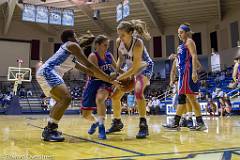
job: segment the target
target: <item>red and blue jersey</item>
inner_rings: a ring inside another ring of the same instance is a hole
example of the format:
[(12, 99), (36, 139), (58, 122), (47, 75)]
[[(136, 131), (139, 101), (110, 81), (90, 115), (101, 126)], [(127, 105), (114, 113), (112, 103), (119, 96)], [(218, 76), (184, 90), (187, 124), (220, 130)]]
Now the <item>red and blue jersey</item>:
[[(94, 77), (90, 77), (85, 86), (83, 94), (83, 98), (81, 110), (95, 110), (96, 108), (96, 99), (97, 91), (100, 89), (105, 89), (109, 91), (110, 93), (112, 90), (112, 85), (108, 83), (98, 79)], [(93, 52), (96, 56), (98, 61), (98, 65), (101, 70), (105, 73), (109, 75), (111, 75), (109, 74), (115, 70), (112, 67), (112, 58), (111, 53), (107, 52), (106, 52), (103, 60), (97, 52)]]
[(192, 67), (193, 69), (192, 61), (192, 57), (190, 52), (186, 45), (186, 44), (183, 43), (179, 45), (178, 50), (178, 66), (179, 66), (178, 70), (179, 76), (178, 91), (179, 95), (182, 94), (197, 94), (197, 93), (199, 89), (199, 83), (194, 83), (192, 79)]

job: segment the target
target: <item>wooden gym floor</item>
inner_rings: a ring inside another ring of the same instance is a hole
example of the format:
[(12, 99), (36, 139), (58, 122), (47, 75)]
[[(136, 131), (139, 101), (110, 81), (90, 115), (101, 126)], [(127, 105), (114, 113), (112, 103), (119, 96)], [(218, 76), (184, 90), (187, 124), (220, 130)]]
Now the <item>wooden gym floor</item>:
[[(66, 160), (89, 159), (122, 159), (126, 160), (141, 159), (183, 159), (206, 160), (230, 160), (240, 160), (240, 120), (238, 116), (227, 118), (208, 118), (204, 118), (209, 130), (205, 132), (193, 132), (184, 127), (181, 132), (168, 131), (160, 126), (167, 121), (167, 116), (148, 116), (148, 120), (150, 132), (150, 136), (146, 139), (138, 140), (134, 138), (138, 130), (138, 116), (123, 116), (123, 121), (125, 126), (123, 131), (112, 135), (108, 135), (108, 140), (98, 140), (97, 135), (89, 136), (87, 133), (90, 123), (79, 116), (70, 116), (65, 115), (60, 124), (60, 130), (65, 134), (66, 142), (54, 143), (44, 142), (40, 140), (42, 128), (47, 122), (47, 116), (38, 115), (22, 116), (8, 116), (0, 115), (0, 160), (21, 159), (37, 159)], [(106, 121), (106, 128), (110, 127), (111, 119), (109, 115)]]

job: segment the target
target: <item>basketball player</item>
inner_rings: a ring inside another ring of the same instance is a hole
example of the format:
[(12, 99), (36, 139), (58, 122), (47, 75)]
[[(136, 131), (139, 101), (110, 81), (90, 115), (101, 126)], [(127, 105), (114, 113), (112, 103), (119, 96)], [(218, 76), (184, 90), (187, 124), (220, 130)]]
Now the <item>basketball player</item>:
[[(144, 91), (146, 86), (150, 85), (150, 81), (153, 71), (153, 62), (148, 53), (145, 47), (143, 42), (138, 36), (147, 40), (151, 38), (147, 30), (145, 22), (138, 20), (133, 20), (129, 21), (123, 21), (118, 25), (117, 30), (119, 37), (116, 42), (119, 58), (117, 62), (117, 70), (124, 64), (122, 68), (126, 72), (118, 76), (117, 80), (122, 81), (132, 81), (129, 79), (133, 79), (134, 84), (130, 85), (126, 89), (122, 90), (120, 87), (116, 89), (112, 96), (113, 107), (114, 117), (111, 128), (107, 132), (107, 134), (120, 131), (123, 127), (123, 123), (121, 121), (121, 105), (120, 100), (127, 90), (127, 92), (134, 90), (139, 113), (140, 120), (139, 127), (140, 128), (136, 138), (146, 138), (148, 135), (148, 127), (146, 119), (146, 101), (144, 97)], [(139, 68), (141, 67), (142, 62), (145, 62), (146, 66), (143, 70), (139, 72)]]
[[(235, 64), (234, 65), (232, 77), (235, 83), (239, 84), (240, 82), (240, 64), (239, 66), (240, 62), (240, 57), (238, 57), (234, 59)], [(237, 86), (239, 87), (238, 84)]]
[(178, 35), (180, 39), (183, 43), (179, 45), (178, 50), (178, 64), (179, 70), (178, 68), (179, 74), (178, 89), (178, 105), (176, 114), (174, 118), (174, 122), (170, 124), (164, 125), (164, 127), (175, 130), (179, 130), (180, 125), (179, 124), (182, 115), (185, 110), (186, 112), (187, 102), (189, 102), (194, 109), (195, 114), (197, 123), (195, 127), (191, 127), (190, 129), (195, 130), (204, 130), (208, 129), (206, 128), (201, 115), (201, 111), (200, 106), (196, 99), (197, 92), (199, 87), (198, 82), (198, 76), (197, 71), (198, 63), (195, 43), (194, 42), (191, 38), (191, 32), (190, 25), (188, 24), (181, 24), (178, 30)]
[[(180, 121), (180, 127), (186, 127), (190, 128), (193, 127), (192, 110), (193, 108), (188, 100), (186, 102), (186, 108), (184, 108), (181, 120)], [(172, 66), (170, 74), (170, 86), (175, 88), (178, 84), (176, 81), (176, 77), (178, 77), (178, 73), (177, 70), (179, 69), (178, 64), (178, 55), (173, 53), (169, 57), (170, 60), (173, 60)], [(176, 87), (176, 93), (173, 98), (173, 105), (177, 107), (178, 99), (178, 92)], [(201, 64), (197, 58), (197, 68), (198, 72), (202, 67)]]
[[(63, 43), (57, 52), (44, 63), (38, 70), (36, 75), (38, 83), (39, 83), (46, 96), (55, 99), (56, 103), (53, 107), (50, 112), (50, 117), (47, 125), (44, 129), (42, 136), (43, 141), (63, 141), (64, 139), (61, 133), (57, 131), (58, 127), (58, 123), (71, 101), (71, 96), (69, 92), (67, 87), (62, 78), (66, 72), (70, 70), (75, 67), (88, 74), (94, 75), (99, 78), (103, 80), (117, 85), (118, 83), (115, 81), (111, 81), (110, 77), (108, 76), (94, 65), (93, 63), (89, 62), (79, 46), (76, 39), (76, 35), (73, 30), (64, 30), (61, 35), (61, 39)], [(82, 63), (77, 63), (76, 58), (80, 62)]]
[[(93, 122), (88, 132), (90, 135), (94, 133), (95, 133), (97, 127), (98, 127), (99, 135), (98, 134), (99, 139), (107, 139), (104, 125), (104, 121), (106, 112), (106, 107), (105, 102), (106, 100), (109, 96), (112, 91), (112, 86), (111, 84), (98, 79), (94, 77), (89, 77), (89, 79), (86, 84), (83, 94), (82, 108), (82, 113), (84, 118), (89, 120)], [(103, 35), (100, 35), (96, 37), (94, 41), (94, 45), (95, 51), (91, 53), (88, 57), (88, 60), (97, 66), (105, 73), (109, 75), (115, 71), (116, 69), (112, 67), (115, 66), (116, 68), (116, 62), (113, 57), (111, 53), (107, 51), (109, 45), (109, 41), (107, 37)], [(96, 110), (97, 108), (97, 113), (98, 117), (97, 118), (92, 114), (92, 110)]]

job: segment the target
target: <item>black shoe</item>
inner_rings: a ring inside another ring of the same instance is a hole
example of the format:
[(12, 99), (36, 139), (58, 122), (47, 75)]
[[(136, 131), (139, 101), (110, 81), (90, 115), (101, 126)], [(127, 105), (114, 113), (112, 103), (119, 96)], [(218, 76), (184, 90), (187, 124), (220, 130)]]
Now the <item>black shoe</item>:
[(188, 120), (185, 118), (181, 118), (181, 120), (179, 126), (182, 127), (188, 127)]
[(173, 123), (169, 123), (171, 124), (163, 124), (162, 126), (167, 129), (169, 130), (180, 131), (181, 130), (180, 126)]
[(149, 135), (148, 126), (145, 118), (141, 118), (140, 122), (139, 127), (140, 128), (138, 134), (136, 136), (137, 139), (141, 139), (145, 138)]
[(42, 133), (42, 138), (44, 141), (55, 142), (61, 142), (65, 140), (65, 138), (63, 137), (61, 132), (57, 131), (58, 126), (57, 124), (49, 123), (48, 122), (48, 126), (44, 128), (43, 132)]
[(176, 123), (174, 119), (172, 119), (171, 118), (170, 123), (163, 124), (162, 126), (167, 129), (172, 130), (179, 131), (180, 130), (180, 126)]
[(192, 128), (193, 126), (193, 119), (191, 118), (190, 117), (187, 121), (187, 126), (188, 128)]
[(122, 119), (113, 119), (111, 126), (106, 132), (106, 134), (108, 134), (116, 132), (120, 132), (121, 130), (124, 126), (121, 120)]
[(196, 124), (196, 126), (191, 127), (190, 130), (193, 131), (202, 131), (207, 130), (207, 128), (204, 123), (200, 123)]

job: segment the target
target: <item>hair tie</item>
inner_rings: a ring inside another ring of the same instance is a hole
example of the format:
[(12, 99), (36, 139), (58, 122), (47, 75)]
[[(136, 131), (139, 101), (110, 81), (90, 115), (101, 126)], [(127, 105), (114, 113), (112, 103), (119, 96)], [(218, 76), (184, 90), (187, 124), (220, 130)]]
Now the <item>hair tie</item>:
[(186, 25), (180, 25), (180, 27), (178, 27), (186, 32), (189, 32), (190, 31), (190, 27)]

